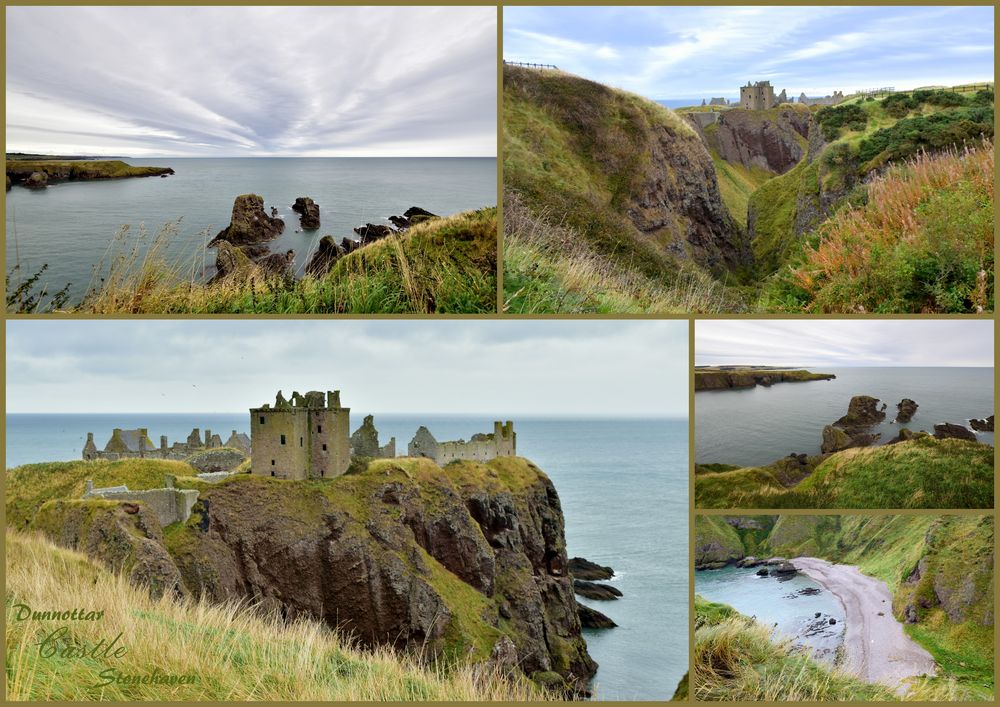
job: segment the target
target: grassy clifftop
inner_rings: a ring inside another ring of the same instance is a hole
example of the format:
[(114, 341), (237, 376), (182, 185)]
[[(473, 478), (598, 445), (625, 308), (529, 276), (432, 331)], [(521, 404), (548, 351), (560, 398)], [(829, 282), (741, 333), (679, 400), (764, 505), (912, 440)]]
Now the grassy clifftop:
[[(563, 520), (556, 492), (547, 476), (528, 460), (511, 456), (486, 463), (456, 462), (441, 468), (428, 459), (381, 459), (357, 465), (336, 479), (288, 481), (241, 473), (215, 483), (201, 482), (187, 464), (140, 460), (29, 465), (8, 471), (7, 519), (10, 528), (41, 531), (64, 547), (82, 551), (157, 596), (199, 596), (220, 606), (251, 599), (286, 617), (318, 617), (372, 649), (387, 645), (436, 660), (441, 671), (489, 660), (500, 645), (505, 667), (569, 695), (584, 690), (595, 669), (582, 637), (571, 581), (567, 576)], [(86, 479), (138, 489), (162, 486), (164, 472), (177, 475), (177, 488), (197, 488), (200, 494), (189, 521), (162, 527), (145, 504), (80, 499)]]
[(104, 278), (99, 289), (88, 294), (72, 311), (91, 314), (184, 313), (481, 313), (496, 312), (497, 208), (486, 209), (429, 220), (352, 252), (338, 260), (329, 274), (318, 277), (307, 274), (299, 279), (269, 276), (249, 263), (246, 276), (209, 284), (201, 283), (192, 264), (186, 267), (167, 262), (161, 254), (163, 244), (173, 233), (169, 226), (155, 238), (149, 254), (129, 251), (114, 261), (117, 265)]
[(844, 450), (827, 456), (810, 457), (803, 461), (785, 458), (763, 467), (730, 467), (720, 471), (702, 467), (695, 480), (695, 498), (699, 508), (991, 508), (993, 503), (993, 477), (994, 447), (958, 439), (939, 440), (925, 436), (897, 444)]
[[(360, 650), (343, 636), (305, 618), (289, 622), (276, 615), (233, 604), (210, 605), (196, 599), (178, 599), (167, 594), (158, 600), (78, 553), (59, 548), (37, 535), (8, 531), (5, 538), (7, 626), (6, 646), (8, 700), (244, 700), (248, 701), (417, 700), (518, 700), (547, 698), (529, 683), (469, 666), (444, 672), (387, 649)], [(90, 646), (121, 633), (128, 651), (123, 657), (106, 663), (93, 659), (71, 660), (39, 654), (38, 641), (62, 625), (68, 626), (67, 640)], [(101, 621), (46, 622), (16, 620), (15, 604), (25, 604), (36, 610), (57, 610), (70, 607), (103, 612)], [(196, 683), (168, 685), (125, 681), (98, 687), (103, 670), (115, 669), (115, 676), (195, 676)]]
[[(684, 119), (655, 102), (563, 72), (504, 67), (504, 187), (527, 214), (505, 228), (505, 283), (507, 309), (514, 312), (561, 311), (681, 310), (691, 305), (682, 294), (694, 278), (704, 290), (712, 290), (707, 272), (721, 273), (741, 258), (737, 227), (724, 208), (709, 156), (697, 133)], [(703, 301), (690, 308), (710, 309), (715, 305), (712, 292), (703, 292)], [(673, 288), (680, 279), (687, 287)]]

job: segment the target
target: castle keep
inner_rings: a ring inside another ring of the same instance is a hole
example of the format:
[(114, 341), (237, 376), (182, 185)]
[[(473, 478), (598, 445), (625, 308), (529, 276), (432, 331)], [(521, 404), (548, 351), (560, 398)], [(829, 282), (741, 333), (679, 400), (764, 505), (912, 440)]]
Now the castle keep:
[(127, 458), (147, 458), (177, 460), (183, 460), (198, 452), (209, 449), (225, 447), (237, 449), (246, 454), (250, 454), (250, 440), (247, 435), (233, 430), (230, 436), (224, 443), (219, 434), (213, 434), (210, 429), (206, 429), (203, 442), (199, 428), (194, 428), (187, 438), (185, 442), (175, 442), (171, 446), (166, 435), (161, 435), (159, 446), (154, 445), (149, 436), (148, 428), (125, 429), (115, 428), (103, 450), (99, 450), (94, 442), (94, 433), (88, 432), (82, 454), (83, 460), (115, 460)]
[(328, 391), (325, 396), (321, 391), (310, 391), (304, 396), (294, 392), (290, 401), (285, 399), (279, 390), (273, 407), (268, 405), (250, 410), (251, 448), (251, 468), (253, 474), (271, 476), (284, 479), (331, 478), (344, 474), (349, 466), (351, 457), (349, 409), (341, 406), (339, 391)]
[(765, 80), (747, 84), (740, 88), (740, 107), (749, 110), (762, 110), (769, 109), (788, 101), (785, 89), (776, 96), (769, 81)]

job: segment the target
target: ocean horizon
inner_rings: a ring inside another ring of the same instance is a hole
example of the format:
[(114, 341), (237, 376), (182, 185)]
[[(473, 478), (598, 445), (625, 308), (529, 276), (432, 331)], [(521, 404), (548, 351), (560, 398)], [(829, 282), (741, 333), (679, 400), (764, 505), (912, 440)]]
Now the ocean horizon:
[[(162, 245), (164, 258), (203, 282), (214, 274), (215, 252), (204, 246), (229, 223), (235, 197), (252, 192), (263, 197), (267, 211), (273, 206), (286, 225), (282, 235), (268, 244), (273, 252), (295, 251), (294, 271), (300, 274), (322, 236), (358, 238), (352, 229), (367, 223), (388, 224), (390, 218), (415, 205), (442, 216), (497, 205), (496, 157), (248, 157), (226, 158), (189, 157), (121, 158), (135, 166), (171, 167), (175, 173), (164, 178), (152, 177), (54, 183), (42, 190), (15, 186), (6, 193), (6, 255), (9, 266), (20, 264), (20, 275), (26, 278), (48, 264), (41, 282), (53, 293), (68, 283), (72, 304), (101, 279), (94, 266), (110, 260), (112, 241), (123, 226), (130, 226), (122, 247), (146, 252), (153, 237), (169, 223), (177, 223), (177, 231)], [(300, 197), (309, 196), (320, 206), (321, 228), (303, 232), (291, 205)], [(146, 231), (145, 239), (139, 240), (140, 224)]]
[[(610, 582), (624, 593), (617, 601), (577, 600), (610, 616), (618, 625), (617, 629), (584, 630), (590, 653), (600, 666), (592, 685), (598, 700), (668, 700), (688, 667), (688, 506), (688, 424), (684, 419), (648, 417), (604, 419), (596, 417), (377, 413), (374, 420), (382, 445), (393, 435), (400, 455), (419, 425), (427, 425), (438, 440), (467, 439), (476, 432), (491, 431), (494, 418), (514, 419), (519, 454), (531, 460), (553, 480), (563, 509), (568, 554), (613, 567), (617, 574)], [(248, 432), (249, 412), (237, 413), (120, 413), (86, 414), (13, 413), (7, 415), (6, 459), (8, 467), (31, 462), (79, 459), (87, 432), (94, 432), (96, 445), (102, 449), (114, 428), (147, 427), (154, 442), (164, 433), (172, 440), (186, 438), (192, 427), (208, 427), (225, 438), (233, 430)], [(352, 410), (352, 431), (359, 426), (366, 412)], [(667, 635), (677, 636), (677, 640), (662, 640)]]

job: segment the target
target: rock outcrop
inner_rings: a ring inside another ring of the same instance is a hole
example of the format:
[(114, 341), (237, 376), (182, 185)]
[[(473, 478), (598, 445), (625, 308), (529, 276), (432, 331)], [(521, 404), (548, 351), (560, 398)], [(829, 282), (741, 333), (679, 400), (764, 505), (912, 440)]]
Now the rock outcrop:
[(843, 450), (848, 448), (869, 446), (879, 440), (882, 435), (870, 433), (869, 429), (886, 418), (886, 405), (878, 406), (879, 400), (870, 396), (853, 396), (849, 404), (848, 413), (823, 429), (821, 450), (824, 454)]
[[(90, 513), (94, 503), (57, 501), (35, 525), (59, 542), (90, 552), (115, 547), (131, 555), (151, 553), (136, 581), (154, 578), (162, 592), (173, 576), (177, 592), (203, 595), (211, 601), (252, 601), (285, 617), (309, 616), (353, 635), (363, 646), (391, 645), (429, 658), (490, 660), (505, 638), (513, 645), (518, 667), (528, 675), (556, 672), (575, 693), (583, 694), (597, 667), (586, 650), (565, 551), (564, 524), (558, 496), (550, 480), (529, 461), (511, 456), (484, 464), (458, 461), (443, 469), (427, 459), (383, 460), (328, 482), (277, 482), (267, 477), (240, 474), (203, 489), (189, 521), (175, 530), (168, 554), (154, 518), (111, 511), (106, 530), (141, 521), (149, 530), (122, 533), (123, 542), (102, 541), (80, 541), (77, 529), (93, 527), (75, 519), (74, 513)], [(81, 511), (54, 505), (66, 503), (85, 508)]]
[(937, 439), (946, 439), (951, 438), (962, 439), (975, 442), (977, 439), (975, 433), (961, 425), (946, 422), (934, 425), (934, 431), (933, 436)]
[(969, 423), (973, 430), (980, 432), (994, 432), (994, 415), (991, 415), (984, 419), (971, 419)]
[(308, 197), (297, 197), (292, 207), (292, 210), (300, 214), (300, 224), (303, 229), (308, 230), (317, 230), (320, 226), (320, 212), (319, 205), (314, 202), (312, 198)]
[(575, 579), (573, 583), (574, 590), (576, 594), (590, 599), (603, 601), (610, 600), (616, 600), (622, 596), (622, 592), (616, 588), (610, 585)]
[(406, 210), (402, 216), (390, 216), (389, 221), (400, 230), (405, 230), (413, 225), (438, 217), (438, 216), (420, 207), (414, 206)]
[(617, 627), (616, 623), (604, 614), (583, 604), (578, 604), (578, 612), (581, 624), (584, 628), (599, 629), (604, 629)]
[(592, 581), (595, 580), (606, 580), (611, 579), (614, 575), (614, 570), (608, 566), (603, 566), (580, 557), (573, 557), (568, 560), (567, 566), (569, 574), (576, 579)]
[(919, 406), (916, 402), (908, 398), (904, 398), (897, 405), (897, 413), (895, 421), (901, 423), (907, 423), (911, 421)]
[(382, 239), (391, 235), (396, 232), (390, 227), (383, 224), (369, 224), (352, 229), (359, 236), (361, 245), (365, 245)]
[[(326, 235), (321, 238), (316, 249), (307, 262), (305, 270), (308, 274), (318, 278), (330, 272), (338, 259), (348, 252), (330, 236)], [(345, 242), (353, 245), (355, 242), (345, 238)]]
[(32, 172), (24, 181), (24, 186), (26, 187), (35, 189), (48, 187), (48, 175), (44, 172)]
[(269, 215), (264, 211), (264, 201), (261, 196), (254, 194), (247, 194), (236, 197), (233, 207), (230, 225), (218, 233), (216, 237), (208, 245), (213, 248), (219, 241), (225, 241), (236, 246), (242, 246), (259, 244), (275, 239), (283, 232), (285, 225), (283, 220)]
[(748, 168), (762, 168), (777, 174), (783, 174), (795, 166), (806, 155), (811, 119), (809, 111), (791, 107), (785, 107), (759, 111), (750, 111), (742, 109), (732, 109), (720, 112), (718, 118), (705, 128), (698, 125), (707, 145), (717, 153), (722, 160)]

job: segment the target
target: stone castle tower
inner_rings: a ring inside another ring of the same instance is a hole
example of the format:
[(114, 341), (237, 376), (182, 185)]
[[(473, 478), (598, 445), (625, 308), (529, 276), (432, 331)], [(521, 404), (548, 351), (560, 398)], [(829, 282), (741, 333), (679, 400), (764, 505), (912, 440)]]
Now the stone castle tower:
[(250, 409), (251, 449), (251, 466), (253, 474), (271, 476), (283, 479), (329, 478), (345, 474), (351, 459), (349, 408), (340, 405), (340, 391), (327, 392), (311, 391), (304, 395), (294, 392), (290, 401), (286, 400), (279, 390), (273, 408), (269, 405)]
[(772, 108), (788, 100), (784, 89), (779, 96), (775, 96), (773, 88), (768, 80), (749, 83), (740, 88), (740, 107), (749, 110), (763, 110)]

